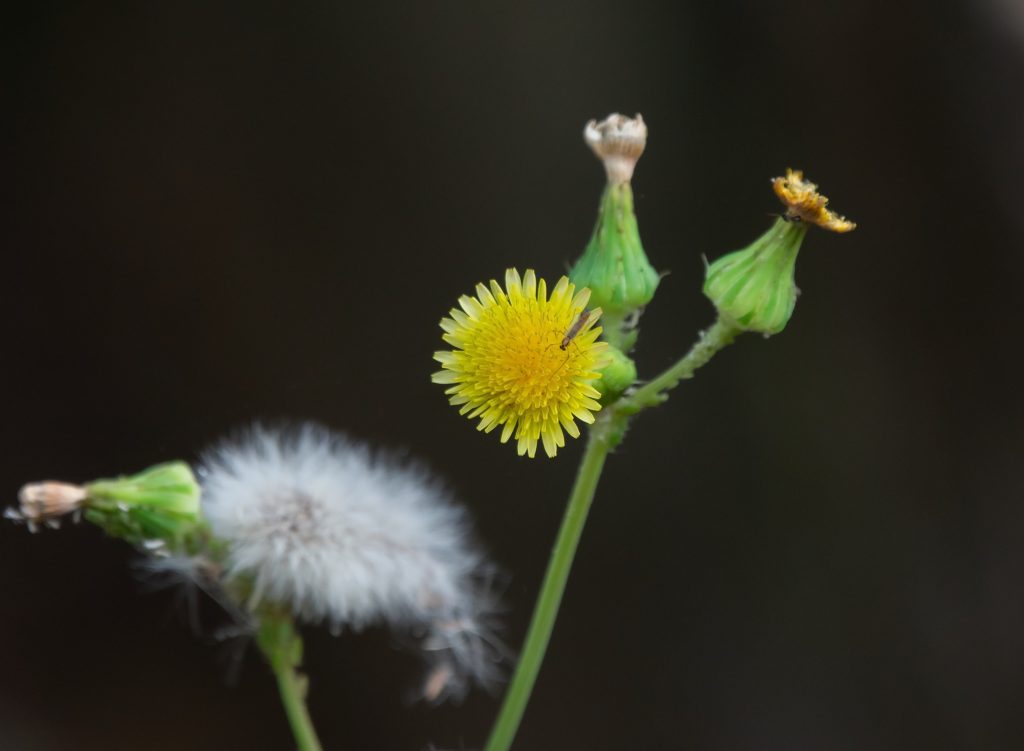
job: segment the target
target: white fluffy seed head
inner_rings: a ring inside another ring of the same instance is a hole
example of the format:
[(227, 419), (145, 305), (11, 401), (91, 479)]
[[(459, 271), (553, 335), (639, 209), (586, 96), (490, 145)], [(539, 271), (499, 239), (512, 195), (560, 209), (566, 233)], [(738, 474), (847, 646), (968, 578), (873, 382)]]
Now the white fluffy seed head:
[[(487, 563), (470, 542), (465, 515), (422, 467), (371, 453), (366, 447), (318, 426), (305, 425), (289, 432), (255, 428), (238, 440), (223, 444), (207, 455), (200, 476), (203, 487), (203, 511), (216, 537), (228, 542), (227, 577), (244, 577), (252, 581), (254, 601), (267, 600), (289, 607), (298, 617), (311, 622), (327, 621), (334, 629), (358, 628), (375, 623), (423, 629), (430, 635), (424, 645), (429, 650), (439, 649), (461, 670), (485, 682), (493, 675), (496, 652), (482, 626), (493, 604), (483, 583)], [(445, 624), (462, 624), (445, 643), (437, 637)]]

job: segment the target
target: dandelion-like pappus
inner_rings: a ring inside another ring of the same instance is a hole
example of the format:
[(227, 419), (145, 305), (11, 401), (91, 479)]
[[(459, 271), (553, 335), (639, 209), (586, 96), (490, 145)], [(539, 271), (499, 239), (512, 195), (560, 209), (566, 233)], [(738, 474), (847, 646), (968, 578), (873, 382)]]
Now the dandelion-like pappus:
[[(432, 664), (449, 668), (442, 695), (459, 697), (471, 681), (487, 686), (499, 679), (506, 650), (490, 629), (496, 602), (490, 588), (491, 566), (472, 542), (466, 515), (431, 474), (418, 465), (372, 452), (362, 444), (312, 424), (289, 432), (255, 429), (237, 441), (224, 443), (208, 454), (201, 476), (204, 514), (215, 537), (228, 545), (224, 563), (226, 581), (248, 582), (248, 608), (258, 612), (262, 603), (274, 604), (309, 622), (325, 621), (336, 631), (380, 624), (421, 635), (421, 647)], [(427, 698), (438, 698), (442, 689), (434, 684)]]

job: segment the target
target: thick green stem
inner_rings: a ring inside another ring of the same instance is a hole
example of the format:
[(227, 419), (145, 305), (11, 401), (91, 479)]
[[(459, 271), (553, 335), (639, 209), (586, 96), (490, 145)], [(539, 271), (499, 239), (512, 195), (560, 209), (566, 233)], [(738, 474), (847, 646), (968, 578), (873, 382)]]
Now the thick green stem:
[(507, 692), (499, 715), (487, 744), (486, 751), (507, 751), (513, 742), (535, 682), (548, 645), (573, 560), (609, 448), (608, 437), (612, 415), (604, 412), (589, 432), (587, 446), (571, 493), (524, 644), (518, 665)]
[(625, 396), (613, 405), (612, 409), (621, 415), (627, 416), (636, 413), (645, 408), (662, 403), (667, 397), (664, 392), (676, 386), (681, 380), (693, 377), (695, 371), (705, 364), (720, 350), (731, 343), (741, 331), (732, 322), (724, 320), (720, 317), (711, 328), (703, 332), (687, 354), (668, 369), (641, 387)]
[(305, 700), (309, 680), (297, 669), (302, 660), (302, 642), (289, 615), (275, 612), (263, 615), (257, 640), (273, 671), (277, 682), (282, 702), (296, 742), (298, 751), (321, 751), (321, 746), (312, 723)]

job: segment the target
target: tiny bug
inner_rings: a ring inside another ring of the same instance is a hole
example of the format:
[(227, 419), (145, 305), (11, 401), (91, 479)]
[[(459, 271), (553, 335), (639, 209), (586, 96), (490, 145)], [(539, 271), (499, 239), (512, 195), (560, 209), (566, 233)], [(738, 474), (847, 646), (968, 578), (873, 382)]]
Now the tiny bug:
[(560, 350), (565, 351), (571, 342), (579, 333), (590, 317), (591, 312), (587, 310), (582, 311), (582, 312), (563, 337), (559, 346)]

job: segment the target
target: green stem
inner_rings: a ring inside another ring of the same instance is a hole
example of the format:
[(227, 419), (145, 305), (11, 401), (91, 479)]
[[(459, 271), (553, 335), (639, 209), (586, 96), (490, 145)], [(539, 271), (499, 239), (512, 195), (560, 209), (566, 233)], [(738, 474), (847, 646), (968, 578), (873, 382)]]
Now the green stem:
[(321, 751), (321, 746), (312, 723), (305, 700), (308, 686), (308, 678), (297, 669), (302, 660), (302, 641), (295, 629), (291, 617), (283, 613), (268, 613), (263, 616), (257, 639), (258, 644), (268, 660), (276, 678), (282, 702), (296, 742), (298, 751)]
[(506, 751), (510, 748), (519, 726), (546, 651), (574, 557), (609, 448), (608, 435), (612, 415), (606, 413), (601, 415), (588, 433), (588, 441), (553, 550), (519, 661), (485, 751)]
[(514, 739), (533, 688), (548, 645), (574, 557), (608, 452), (620, 442), (630, 415), (665, 401), (665, 391), (674, 387), (681, 380), (692, 377), (695, 371), (710, 360), (716, 352), (731, 343), (740, 330), (730, 323), (719, 319), (711, 328), (702, 333), (687, 355), (650, 382), (606, 408), (589, 432), (588, 443), (566, 509), (527, 634), (520, 659), (487, 744), (484, 751), (508, 751)]
[(620, 399), (612, 408), (619, 414), (625, 416), (634, 414), (647, 407), (655, 406), (663, 402), (668, 397), (664, 392), (676, 386), (681, 380), (693, 377), (695, 371), (708, 362), (717, 352), (733, 342), (734, 338), (742, 331), (733, 324), (720, 317), (711, 328), (701, 333), (699, 338), (686, 355), (665, 371), (644, 385)]
[(602, 338), (610, 344), (623, 352), (627, 352), (631, 349), (636, 338), (633, 333), (624, 331), (624, 327), (625, 315), (603, 311), (600, 322), (603, 330)]

